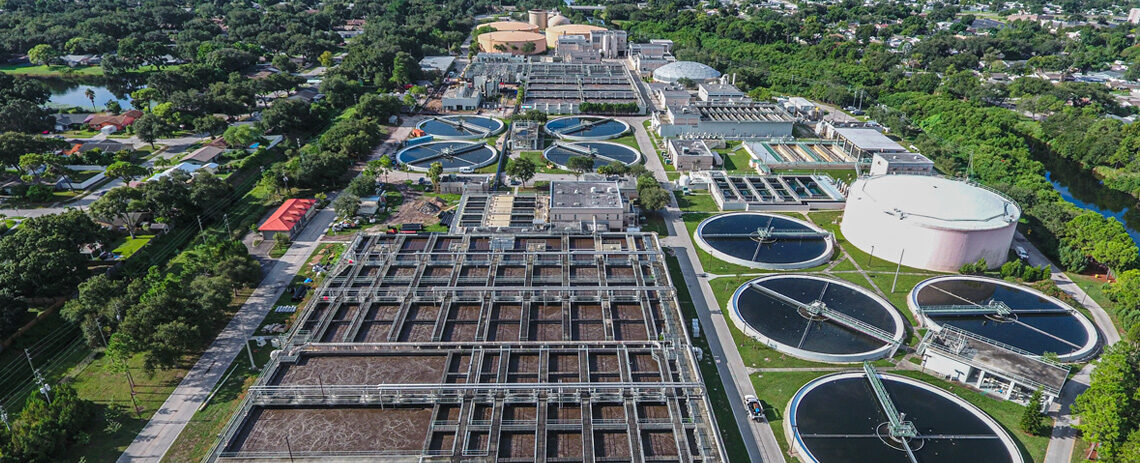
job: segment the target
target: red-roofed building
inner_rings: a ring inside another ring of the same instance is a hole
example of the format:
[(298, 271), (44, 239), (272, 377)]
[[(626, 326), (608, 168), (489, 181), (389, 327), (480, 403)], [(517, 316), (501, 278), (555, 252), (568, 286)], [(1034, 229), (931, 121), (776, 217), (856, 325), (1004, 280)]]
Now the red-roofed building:
[(133, 124), (135, 120), (144, 114), (138, 110), (131, 110), (119, 115), (107, 114), (94, 114), (85, 119), (85, 123), (93, 130), (100, 130), (104, 127), (109, 126), (114, 126), (118, 132)]
[(316, 211), (316, 199), (289, 199), (284, 202), (268, 219), (259, 226), (259, 230), (265, 239), (273, 239), (277, 233), (286, 233), (291, 240), (304, 226)]

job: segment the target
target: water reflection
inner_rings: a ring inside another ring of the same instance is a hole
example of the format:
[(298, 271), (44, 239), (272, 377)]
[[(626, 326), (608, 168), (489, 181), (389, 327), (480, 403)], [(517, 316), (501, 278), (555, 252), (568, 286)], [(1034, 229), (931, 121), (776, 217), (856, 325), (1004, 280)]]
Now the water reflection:
[(1084, 209), (1095, 211), (1106, 217), (1114, 217), (1123, 222), (1127, 231), (1136, 243), (1140, 243), (1140, 210), (1137, 199), (1127, 194), (1106, 187), (1090, 172), (1084, 169), (1077, 163), (1051, 156), (1049, 160), (1044, 157), (1037, 158), (1045, 165), (1047, 178), (1063, 198)]

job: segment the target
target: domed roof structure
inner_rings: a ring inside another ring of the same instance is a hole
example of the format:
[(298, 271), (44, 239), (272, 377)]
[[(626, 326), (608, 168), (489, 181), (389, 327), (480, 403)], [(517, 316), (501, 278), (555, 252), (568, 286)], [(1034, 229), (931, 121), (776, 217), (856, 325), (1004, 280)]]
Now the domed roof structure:
[(654, 80), (671, 83), (683, 78), (687, 78), (697, 82), (709, 81), (717, 78), (721, 76), (720, 72), (707, 65), (701, 63), (689, 61), (677, 61), (665, 65), (653, 71)]
[(572, 21), (559, 13), (552, 16), (548, 19), (547, 27), (557, 26), (559, 25), (570, 24)]

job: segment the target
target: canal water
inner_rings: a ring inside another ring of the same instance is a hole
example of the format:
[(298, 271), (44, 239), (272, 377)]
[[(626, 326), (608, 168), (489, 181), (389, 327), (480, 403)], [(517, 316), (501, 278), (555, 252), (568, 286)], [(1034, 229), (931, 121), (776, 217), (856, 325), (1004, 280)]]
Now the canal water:
[(1114, 217), (1121, 221), (1134, 242), (1140, 243), (1140, 202), (1132, 196), (1106, 187), (1090, 172), (1074, 162), (1054, 157), (1048, 159), (1037, 157), (1045, 166), (1048, 180), (1063, 198), (1073, 203), (1080, 208), (1095, 211), (1106, 217)]

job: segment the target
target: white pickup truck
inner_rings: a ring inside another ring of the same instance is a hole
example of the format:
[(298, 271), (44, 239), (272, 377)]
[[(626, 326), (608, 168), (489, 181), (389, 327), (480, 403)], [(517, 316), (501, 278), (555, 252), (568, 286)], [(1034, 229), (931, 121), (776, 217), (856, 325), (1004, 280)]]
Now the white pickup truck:
[(760, 421), (763, 416), (763, 408), (756, 396), (750, 395), (744, 395), (744, 402), (751, 418), (755, 421)]

